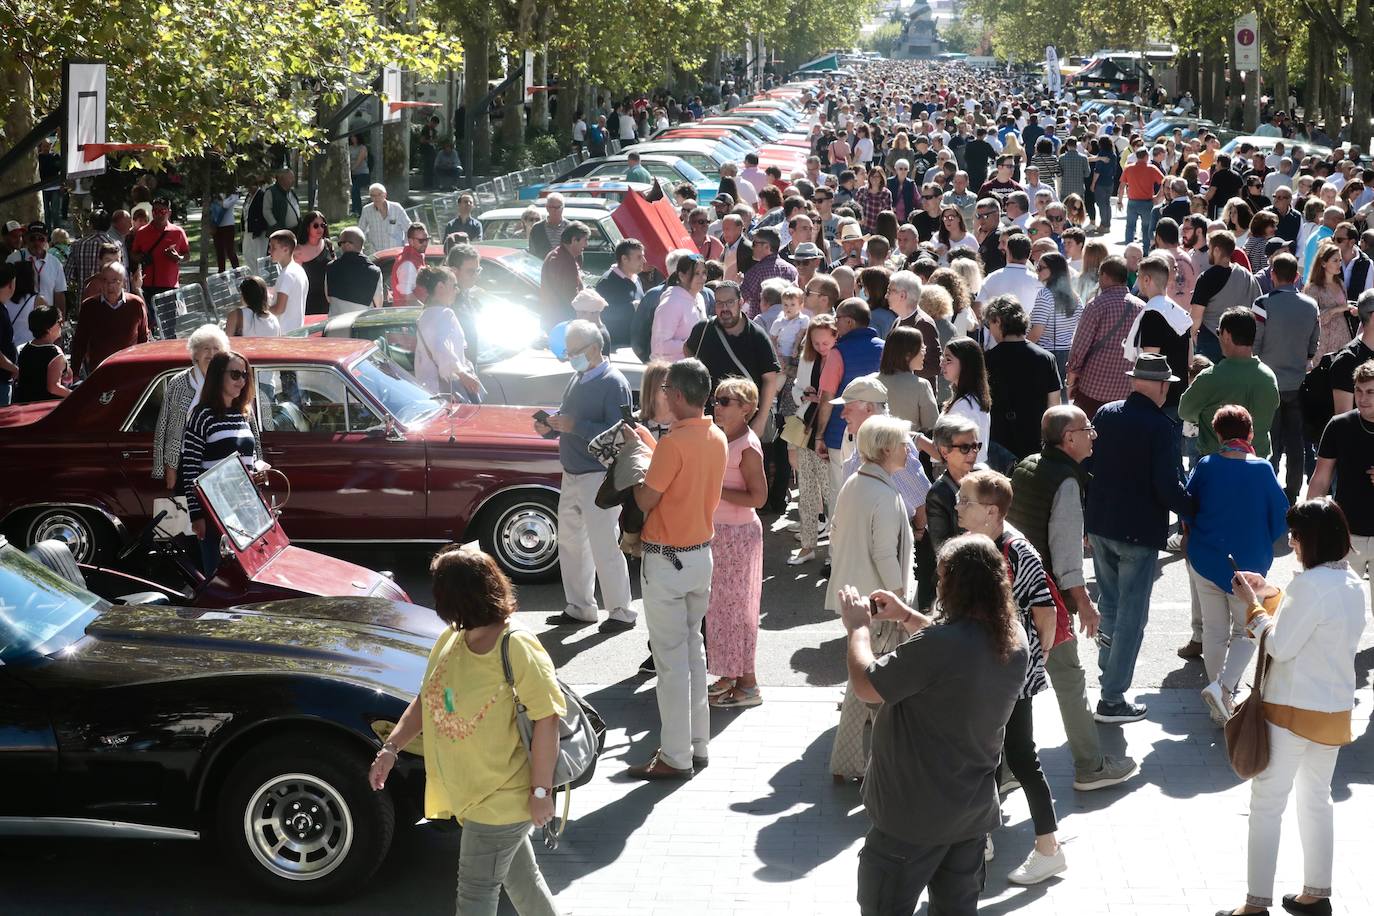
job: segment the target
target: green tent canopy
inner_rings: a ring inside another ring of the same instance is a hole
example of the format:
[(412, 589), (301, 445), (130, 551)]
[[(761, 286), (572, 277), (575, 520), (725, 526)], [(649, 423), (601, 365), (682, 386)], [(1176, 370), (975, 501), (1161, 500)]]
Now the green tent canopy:
[(837, 71), (840, 67), (839, 60), (837, 54), (829, 54), (798, 66), (797, 71)]

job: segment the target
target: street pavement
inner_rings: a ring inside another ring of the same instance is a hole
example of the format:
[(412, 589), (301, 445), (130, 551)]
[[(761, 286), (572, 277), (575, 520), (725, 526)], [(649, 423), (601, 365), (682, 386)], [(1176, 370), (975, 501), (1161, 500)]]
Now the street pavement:
[[(648, 650), (645, 626), (614, 635), (546, 622), (564, 606), (558, 583), (521, 587), (519, 623), (538, 634), (567, 682), (579, 688), (609, 722), (607, 747), (593, 782), (573, 794), (571, 823), (558, 851), (539, 850), (539, 861), (563, 912), (583, 916), (737, 916), (787, 912), (791, 916), (844, 916), (858, 912), (854, 900), (857, 853), (868, 824), (855, 785), (833, 786), (828, 763), (844, 680), (844, 632), (836, 616), (822, 608), (825, 585), (819, 563), (789, 568), (784, 559), (794, 544), (783, 519), (765, 515), (765, 575), (757, 667), (765, 703), (756, 709), (712, 711), (711, 765), (687, 784), (627, 782), (620, 773), (654, 752), (658, 723), (652, 676), (637, 671)], [(1038, 745), (1056, 802), (1070, 870), (1044, 885), (1018, 889), (1004, 880), (1031, 848), (1033, 834), (1022, 792), (1008, 797), (980, 912), (991, 914), (1209, 914), (1244, 901), (1247, 788), (1228, 767), (1220, 730), (1210, 723), (1197, 693), (1204, 683), (1202, 664), (1174, 654), (1189, 637), (1189, 593), (1182, 555), (1162, 553), (1132, 694), (1151, 708), (1145, 722), (1100, 727), (1104, 751), (1134, 756), (1141, 774), (1122, 786), (1085, 794), (1072, 790), (1072, 765), (1055, 701), (1048, 691), (1036, 701)], [(208, 844), (28, 840), (0, 842), (0, 913), (301, 913), (255, 895)], [(1374, 799), (1374, 734), (1369, 729), (1374, 631), (1368, 631), (1357, 659), (1356, 743), (1341, 752), (1333, 789), (1336, 807), (1335, 909), (1351, 916), (1374, 914), (1374, 875), (1366, 870), (1367, 826)], [(398, 833), (393, 852), (365, 893), (352, 900), (313, 909), (344, 914), (388, 912), (453, 913), (458, 836), (416, 828)], [(428, 604), (427, 555), (421, 551), (333, 550), (372, 568), (391, 568), (417, 603)], [(1291, 811), (1279, 859), (1277, 895), (1301, 890), (1301, 852)], [(1286, 549), (1270, 578), (1282, 585), (1297, 569)], [(1091, 643), (1080, 647), (1094, 702), (1097, 672)]]

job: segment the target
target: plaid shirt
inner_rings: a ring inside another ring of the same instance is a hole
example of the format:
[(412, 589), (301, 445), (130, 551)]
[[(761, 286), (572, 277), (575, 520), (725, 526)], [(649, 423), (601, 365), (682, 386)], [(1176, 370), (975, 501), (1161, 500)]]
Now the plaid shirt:
[(748, 269), (741, 284), (740, 296), (745, 305), (745, 314), (752, 320), (759, 312), (759, 304), (762, 282), (770, 278), (782, 277), (795, 284), (798, 275), (795, 267), (774, 253), (757, 262)]
[(1087, 183), (1090, 173), (1090, 163), (1087, 157), (1076, 151), (1067, 151), (1059, 158), (1060, 172), (1059, 194), (1062, 200), (1072, 194), (1086, 196)]
[(78, 306), (86, 284), (95, 273), (99, 264), (99, 250), (102, 244), (111, 243), (119, 247), (121, 254), (121, 261), (127, 268), (127, 254), (122, 240), (112, 231), (93, 233), (73, 243), (65, 266), (65, 273), (70, 299), (75, 299)]
[(1074, 389), (1095, 400), (1106, 403), (1125, 398), (1131, 391), (1130, 380), (1124, 373), (1130, 368), (1119, 345), (1129, 330), (1134, 317), (1144, 308), (1144, 301), (1130, 294), (1126, 286), (1114, 286), (1102, 290), (1087, 304), (1081, 313), (1073, 340), (1067, 368), (1069, 373), (1076, 375)]
[(861, 206), (861, 225), (864, 233), (871, 233), (875, 231), (876, 220), (882, 211), (892, 209), (893, 203), (891, 191), (886, 186), (875, 192), (865, 187), (859, 189), (854, 196), (854, 201)]

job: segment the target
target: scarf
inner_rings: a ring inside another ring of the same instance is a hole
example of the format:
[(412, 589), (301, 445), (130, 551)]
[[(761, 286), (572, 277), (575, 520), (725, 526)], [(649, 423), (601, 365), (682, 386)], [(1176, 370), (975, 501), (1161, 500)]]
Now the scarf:
[(1237, 452), (1249, 455), (1256, 455), (1255, 449), (1251, 443), (1240, 439), (1228, 439), (1221, 443), (1220, 447), (1220, 451), (1225, 452)]

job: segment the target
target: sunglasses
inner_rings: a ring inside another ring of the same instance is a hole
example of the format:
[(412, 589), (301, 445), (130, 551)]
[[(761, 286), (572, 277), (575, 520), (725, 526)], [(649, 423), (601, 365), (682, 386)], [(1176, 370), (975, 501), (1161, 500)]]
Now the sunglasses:
[(977, 441), (970, 443), (952, 444), (951, 449), (956, 450), (965, 455), (980, 451), (982, 447), (983, 443)]
[(693, 219), (689, 221), (693, 225), (709, 225), (709, 221), (705, 219)]
[(713, 399), (717, 405), (725, 406), (729, 406), (733, 404), (737, 404), (742, 407), (747, 403), (741, 398), (729, 396), (718, 396)]
[(231, 380), (236, 381), (244, 381), (248, 376), (248, 370), (232, 369), (228, 369), (226, 373)]

